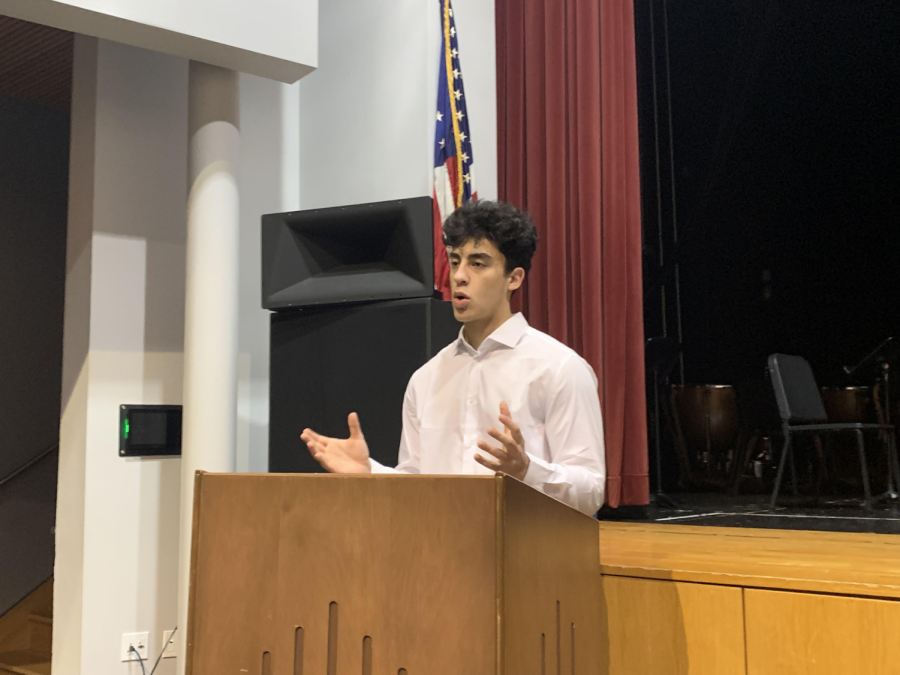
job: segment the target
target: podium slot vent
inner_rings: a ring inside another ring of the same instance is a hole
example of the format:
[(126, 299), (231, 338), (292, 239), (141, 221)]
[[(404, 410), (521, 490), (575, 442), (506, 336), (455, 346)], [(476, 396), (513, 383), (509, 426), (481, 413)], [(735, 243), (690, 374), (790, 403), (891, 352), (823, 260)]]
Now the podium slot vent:
[(575, 625), (573, 622), (571, 625), (571, 671), (572, 675), (575, 675), (576, 671), (575, 645)]
[(303, 671), (303, 667), (304, 631), (302, 627), (297, 627), (295, 631), (294, 652), (294, 675), (302, 675)]
[(270, 652), (267, 651), (263, 653), (262, 662), (262, 675), (272, 675), (272, 660)]
[(541, 658), (540, 663), (541, 669), (540, 671), (541, 675), (546, 675), (546, 637), (544, 633), (541, 633)]
[(372, 640), (370, 636), (365, 636), (363, 640), (362, 669), (362, 675), (372, 675)]
[(335, 602), (331, 602), (329, 608), (328, 637), (327, 666), (326, 671), (326, 675), (336, 675), (337, 671), (338, 631), (338, 604)]
[(561, 670), (561, 614), (560, 601), (557, 599), (556, 606), (556, 669), (557, 675), (562, 675)]

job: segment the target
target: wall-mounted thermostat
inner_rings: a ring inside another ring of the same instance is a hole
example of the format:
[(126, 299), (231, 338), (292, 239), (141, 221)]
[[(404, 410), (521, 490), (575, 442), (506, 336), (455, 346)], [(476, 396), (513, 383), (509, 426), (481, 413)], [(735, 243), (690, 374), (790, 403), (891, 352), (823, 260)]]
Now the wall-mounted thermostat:
[(181, 456), (182, 424), (182, 405), (120, 405), (119, 455), (125, 457), (158, 456)]

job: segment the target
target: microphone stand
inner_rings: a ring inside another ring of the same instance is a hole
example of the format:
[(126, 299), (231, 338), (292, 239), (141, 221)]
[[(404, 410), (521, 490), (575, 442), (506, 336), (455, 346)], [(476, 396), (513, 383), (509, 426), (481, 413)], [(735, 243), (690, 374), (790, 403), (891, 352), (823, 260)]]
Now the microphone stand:
[(676, 508), (677, 504), (674, 500), (664, 493), (662, 482), (661, 442), (660, 423), (659, 386), (661, 381), (667, 379), (676, 362), (678, 355), (677, 345), (671, 338), (665, 337), (649, 338), (646, 343), (646, 365), (652, 374), (653, 380), (654, 441), (657, 489), (651, 498), (658, 508)]
[[(900, 357), (900, 342), (893, 337), (889, 337), (861, 361), (852, 367), (844, 366), (843, 370), (848, 376), (852, 376), (860, 370), (869, 368), (878, 363), (879, 377), (883, 385), (884, 397), (884, 425), (891, 425), (890, 373), (891, 363)], [(900, 494), (895, 487), (900, 489), (900, 467), (895, 464), (897, 439), (895, 431), (891, 436), (887, 452), (888, 472), (888, 486), (886, 492), (872, 500), (879, 501), (886, 499), (896, 500), (900, 498)], [(899, 484), (894, 482), (895, 476)]]

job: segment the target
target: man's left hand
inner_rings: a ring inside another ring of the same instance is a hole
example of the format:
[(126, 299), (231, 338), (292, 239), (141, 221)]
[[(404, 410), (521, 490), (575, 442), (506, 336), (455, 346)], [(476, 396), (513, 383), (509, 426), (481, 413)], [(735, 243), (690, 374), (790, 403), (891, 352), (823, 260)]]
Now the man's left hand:
[(490, 436), (501, 443), (501, 447), (494, 447), (485, 442), (478, 442), (477, 447), (492, 457), (486, 457), (476, 453), (475, 458), (478, 463), (495, 472), (501, 472), (519, 480), (523, 480), (527, 472), (530, 462), (529, 457), (525, 451), (525, 443), (520, 428), (511, 418), (509, 408), (506, 402), (501, 402), (499, 420), (505, 428), (502, 433), (496, 429), (490, 428), (486, 431)]

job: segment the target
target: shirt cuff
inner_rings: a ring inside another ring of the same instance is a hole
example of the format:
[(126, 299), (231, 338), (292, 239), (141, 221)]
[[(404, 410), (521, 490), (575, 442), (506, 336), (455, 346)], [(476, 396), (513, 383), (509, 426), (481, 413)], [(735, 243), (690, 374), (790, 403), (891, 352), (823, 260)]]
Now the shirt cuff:
[(387, 467), (375, 460), (370, 458), (371, 474), (378, 474), (397, 473), (397, 470), (395, 468)]
[(554, 472), (550, 464), (544, 460), (529, 454), (529, 466), (523, 480), (524, 483), (535, 489), (542, 490), (543, 486), (547, 483)]

